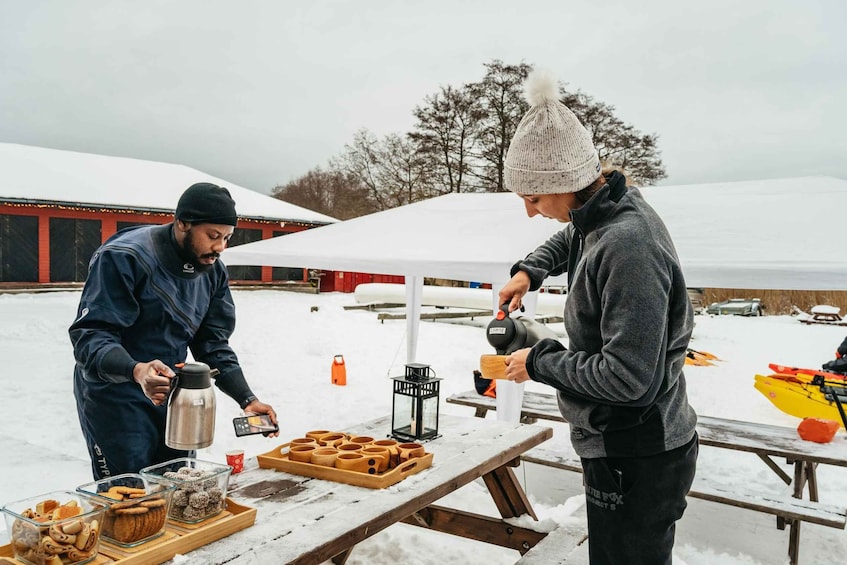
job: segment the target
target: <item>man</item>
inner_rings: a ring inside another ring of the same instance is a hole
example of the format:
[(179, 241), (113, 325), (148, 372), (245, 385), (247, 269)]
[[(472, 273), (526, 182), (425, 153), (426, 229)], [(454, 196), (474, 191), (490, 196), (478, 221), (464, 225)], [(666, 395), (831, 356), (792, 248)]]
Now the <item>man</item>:
[(615, 170), (604, 176), (591, 136), (570, 110), (559, 102), (557, 84), (551, 76), (535, 72), (526, 81), (530, 108), (519, 125), (508, 149), (505, 172), (506, 187), (520, 196), (529, 216), (541, 215), (565, 224), (564, 228), (511, 268), (512, 279), (500, 290), (499, 300), (514, 312), (527, 292), (538, 289), (545, 278), (567, 272), (569, 281), (564, 316), (568, 347), (553, 338), (543, 340), (506, 358), (508, 380), (523, 382), (530, 379), (555, 387), (561, 414), (570, 425), (571, 440), (583, 466), (589, 537), (589, 558), (591, 565), (671, 564), (676, 521), (684, 514), (687, 493), (693, 481), (697, 456), (696, 415), (688, 402), (682, 369), (693, 326), (693, 313), (678, 258), (665, 225), (636, 189), (627, 187), (625, 177)]
[(235, 311), (225, 266), (218, 261), (237, 224), (236, 206), (227, 189), (208, 183), (197, 183), (188, 188), (179, 199), (173, 223), (161, 226), (143, 226), (120, 231), (110, 238), (92, 255), (75, 322), (68, 328), (75, 355), (74, 390), (79, 419), (90, 454), (95, 479), (140, 471), (144, 467), (190, 454), (164, 445), (166, 403), (176, 364), (186, 361), (189, 348), (194, 359), (220, 371), (215, 384), (249, 413), (268, 414), (276, 425), (278, 419), (272, 407), (258, 400), (247, 383), (236, 356), (228, 342), (235, 326)]

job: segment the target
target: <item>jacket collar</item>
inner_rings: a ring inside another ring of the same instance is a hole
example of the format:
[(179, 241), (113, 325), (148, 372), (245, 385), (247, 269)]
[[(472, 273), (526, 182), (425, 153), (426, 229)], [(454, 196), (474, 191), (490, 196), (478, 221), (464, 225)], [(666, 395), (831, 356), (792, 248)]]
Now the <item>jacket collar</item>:
[(619, 171), (613, 171), (607, 178), (607, 183), (581, 207), (571, 212), (571, 219), (575, 227), (584, 234), (590, 232), (616, 209), (618, 204), (627, 192), (626, 179)]
[(160, 226), (153, 228), (153, 239), (155, 246), (157, 255), (163, 265), (167, 270), (175, 275), (185, 278), (193, 278), (205, 272), (205, 269), (200, 269), (182, 257), (180, 250), (173, 233), (174, 227), (174, 223)]

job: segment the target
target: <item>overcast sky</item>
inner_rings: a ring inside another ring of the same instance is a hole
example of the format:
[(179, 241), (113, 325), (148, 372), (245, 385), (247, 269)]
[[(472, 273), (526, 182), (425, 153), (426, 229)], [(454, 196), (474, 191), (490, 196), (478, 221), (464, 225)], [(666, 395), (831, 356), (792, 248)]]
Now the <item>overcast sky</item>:
[(309, 0), (0, 0), (0, 141), (185, 164), (263, 193), (294, 179), (339, 154), (358, 129), (367, 128), (379, 135), (410, 131), (413, 108), (441, 86), (481, 80), (486, 62), (527, 63), (553, 70), (563, 82), (617, 108), (618, 116), (643, 132), (658, 134), (668, 185), (815, 175), (847, 177), (847, 2), (798, 0), (622, 1)]

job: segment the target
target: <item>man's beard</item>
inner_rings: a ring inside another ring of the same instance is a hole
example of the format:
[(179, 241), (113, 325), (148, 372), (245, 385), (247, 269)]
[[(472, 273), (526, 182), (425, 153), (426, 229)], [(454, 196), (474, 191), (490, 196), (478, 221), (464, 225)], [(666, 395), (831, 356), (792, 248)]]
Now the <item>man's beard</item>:
[(188, 231), (180, 247), (181, 254), (185, 260), (194, 265), (196, 271), (207, 271), (213, 268), (214, 264), (206, 264), (199, 261), (202, 259), (215, 257), (214, 258), (219, 259), (220, 255), (219, 253), (213, 252), (201, 255), (197, 254), (193, 238), (193, 227), (188, 230)]

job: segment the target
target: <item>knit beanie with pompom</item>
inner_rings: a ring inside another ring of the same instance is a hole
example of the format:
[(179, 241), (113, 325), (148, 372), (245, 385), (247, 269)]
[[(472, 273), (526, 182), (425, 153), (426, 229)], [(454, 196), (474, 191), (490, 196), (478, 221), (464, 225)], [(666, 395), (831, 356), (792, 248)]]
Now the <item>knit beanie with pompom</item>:
[(525, 94), (531, 108), (520, 122), (510, 144), (505, 162), (504, 181), (507, 189), (520, 195), (570, 193), (586, 188), (600, 176), (601, 165), (590, 135), (571, 110), (559, 101), (557, 80), (549, 71), (537, 70), (530, 73), (525, 84)]

